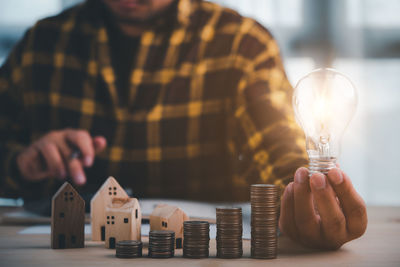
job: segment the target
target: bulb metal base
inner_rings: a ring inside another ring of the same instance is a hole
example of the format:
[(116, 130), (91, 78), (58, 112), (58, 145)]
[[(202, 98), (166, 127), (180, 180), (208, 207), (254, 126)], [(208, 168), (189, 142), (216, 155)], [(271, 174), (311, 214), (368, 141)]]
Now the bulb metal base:
[(336, 167), (336, 157), (322, 157), (320, 158), (310, 158), (309, 161), (309, 173), (310, 177), (313, 173), (319, 172), (322, 173), (326, 175), (329, 171), (331, 169)]

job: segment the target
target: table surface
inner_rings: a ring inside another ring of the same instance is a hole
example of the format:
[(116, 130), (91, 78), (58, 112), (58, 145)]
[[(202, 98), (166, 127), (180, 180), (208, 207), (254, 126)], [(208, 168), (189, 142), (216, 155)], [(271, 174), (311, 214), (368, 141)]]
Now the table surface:
[(168, 259), (153, 259), (145, 257), (134, 259), (120, 259), (115, 257), (115, 250), (105, 249), (103, 243), (90, 241), (90, 236), (86, 236), (85, 248), (77, 249), (54, 250), (50, 249), (50, 235), (33, 234), (33, 235), (18, 233), (28, 226), (0, 225), (0, 266), (75, 266), (158, 266), (205, 266), (209, 267), (216, 266), (266, 266), (270, 265), (289, 266), (319, 266), (323, 265), (332, 266), (400, 266), (400, 207), (368, 207), (369, 224), (366, 232), (363, 237), (345, 244), (342, 248), (336, 251), (321, 251), (304, 248), (292, 242), (285, 236), (279, 237), (278, 259), (269, 260), (250, 259), (250, 240), (244, 240), (243, 244), (244, 254), (242, 259), (216, 259), (215, 239), (210, 241), (210, 257), (205, 259), (190, 259), (182, 258), (182, 250), (176, 250), (175, 257)]

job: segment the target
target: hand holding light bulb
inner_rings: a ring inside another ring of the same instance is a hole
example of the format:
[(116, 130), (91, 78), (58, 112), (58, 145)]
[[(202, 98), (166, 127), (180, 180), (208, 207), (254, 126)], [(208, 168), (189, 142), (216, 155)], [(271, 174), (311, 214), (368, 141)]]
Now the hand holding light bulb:
[(303, 77), (297, 85), (293, 97), (293, 104), (297, 120), (304, 130), (306, 141), (306, 147), (310, 162), (309, 169), (303, 167), (298, 169), (295, 174), (294, 181), (287, 186), (281, 201), (281, 212), (279, 224), (280, 229), (292, 239), (307, 246), (325, 249), (338, 249), (345, 243), (360, 236), (365, 232), (367, 224), (367, 217), (365, 203), (354, 188), (348, 176), (336, 166), (336, 161), (339, 154), (341, 136), (354, 114), (357, 103), (357, 94), (353, 85), (347, 77), (332, 69), (318, 69)]

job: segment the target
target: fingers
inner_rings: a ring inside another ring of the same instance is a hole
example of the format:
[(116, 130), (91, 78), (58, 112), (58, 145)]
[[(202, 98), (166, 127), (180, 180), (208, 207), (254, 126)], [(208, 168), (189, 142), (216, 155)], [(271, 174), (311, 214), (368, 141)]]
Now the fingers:
[(73, 159), (69, 161), (68, 166), (69, 174), (73, 182), (78, 185), (82, 185), (86, 183), (86, 178), (82, 164), (78, 159)]
[(40, 154), (40, 151), (32, 146), (30, 146), (25, 150), (18, 155), (16, 159), (17, 165), (22, 178), (31, 181), (36, 181), (41, 180), (47, 177), (48, 173), (46, 167), (45, 161)]
[(102, 136), (97, 136), (93, 138), (93, 142), (94, 148), (96, 154), (101, 152), (107, 146), (107, 142), (105, 138)]
[(60, 152), (62, 156), (64, 166), (67, 171), (68, 175), (74, 183), (78, 185), (82, 185), (86, 183), (86, 177), (83, 169), (83, 165), (82, 160), (79, 159), (81, 158), (71, 158), (71, 157), (74, 152), (73, 148), (68, 144), (66, 138), (63, 137), (55, 141)]
[(279, 227), (282, 232), (286, 234), (293, 240), (298, 241), (299, 239), (298, 233), (296, 227), (294, 223), (295, 219), (294, 218), (294, 201), (293, 186), (293, 182), (287, 185), (281, 200), (281, 208), (279, 222)]
[[(92, 138), (87, 131), (68, 129), (66, 130), (54, 131), (50, 132), (41, 138), (17, 156), (17, 165), (23, 178), (29, 180), (39, 180), (54, 177), (65, 179), (67, 174), (71, 177), (73, 182), (79, 185), (84, 184), (86, 179), (83, 167), (90, 167), (93, 163), (95, 154), (100, 152), (107, 146), (105, 137), (99, 136)], [(75, 158), (71, 158), (71, 156), (77, 149), (83, 157)]]
[(73, 148), (72, 148), (69, 146), (64, 138), (60, 138), (62, 139), (56, 141), (57, 146), (61, 154), (64, 161), (64, 164), (67, 165), (70, 159), (71, 155), (73, 152)]
[(337, 202), (335, 193), (330, 185), (327, 180), (326, 176), (321, 173), (315, 173), (310, 177), (310, 182), (311, 190), (313, 194), (320, 216), (321, 220), (321, 227), (322, 233), (321, 233), (328, 242), (326, 243), (329, 248), (337, 249), (347, 240), (346, 221), (345, 217), (342, 211)]
[(71, 158), (73, 151), (71, 148), (70, 151), (67, 155), (67, 162), (69, 173), (69, 175), (74, 183), (78, 185), (83, 185), (87, 181), (83, 167), (89, 167), (93, 164), (94, 160), (95, 154), (103, 150), (106, 146), (106, 142), (105, 137), (99, 136), (92, 138), (88, 132), (80, 130), (68, 130), (65, 137), (68, 143), (66, 146), (68, 147), (72, 146), (76, 147), (82, 155), (82, 161), (78, 158)]
[[(107, 143), (105, 138), (101, 136), (97, 136), (92, 139), (88, 133), (83, 131), (76, 132), (74, 133), (69, 133), (68, 137), (67, 137), (69, 141), (76, 145), (82, 154), (84, 164), (87, 168), (93, 164), (94, 160), (95, 153), (99, 153), (105, 148)], [(81, 161), (78, 159), (72, 159), (68, 158), (69, 163), (68, 164), (69, 173), (72, 180), (75, 184), (80, 185), (85, 184), (87, 180), (85, 174)], [(67, 156), (70, 157), (71, 153)]]
[(63, 160), (57, 147), (54, 143), (46, 142), (40, 142), (38, 145), (38, 150), (39, 148), (40, 152), (45, 160), (47, 169), (50, 175), (57, 178), (64, 179), (66, 176), (66, 172)]
[(82, 153), (83, 163), (85, 167), (89, 167), (93, 164), (95, 152), (92, 140), (92, 138), (87, 131), (81, 130), (67, 130), (66, 135), (66, 139), (70, 144), (71, 145), (75, 147)]
[(342, 206), (343, 212), (346, 218), (347, 228), (348, 233), (351, 238), (356, 238), (360, 236), (365, 232), (367, 224), (367, 218), (366, 207), (364, 201), (356, 191), (353, 186), (348, 176), (342, 171), (339, 169), (335, 168), (329, 171), (328, 176), (330, 182), (333, 188), (337, 195)]
[(348, 176), (339, 169), (331, 169), (327, 176), (320, 173), (315, 173), (308, 179), (308, 170), (304, 168), (299, 168), (295, 174), (294, 182), (288, 185), (282, 198), (281, 207), (281, 215), (279, 223), (280, 229), (291, 238), (302, 243), (313, 247), (331, 249), (337, 249), (347, 242), (362, 235), (365, 231), (367, 223), (367, 216), (364, 202), (354, 189)]
[(295, 223), (298, 230), (299, 236), (309, 245), (313, 244), (317, 244), (320, 239), (320, 226), (319, 219), (316, 215), (314, 211), (314, 207), (313, 200), (309, 183), (309, 173), (306, 168), (302, 167), (297, 170), (295, 174), (294, 183), (294, 211)]

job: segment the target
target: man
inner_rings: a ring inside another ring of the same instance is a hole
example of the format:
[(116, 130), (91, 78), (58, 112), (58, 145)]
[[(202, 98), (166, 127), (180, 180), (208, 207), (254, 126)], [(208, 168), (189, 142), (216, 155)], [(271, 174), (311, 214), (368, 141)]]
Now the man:
[(277, 45), (267, 30), (251, 19), (242, 17), (233, 11), (208, 2), (192, 0), (90, 0), (57, 16), (38, 22), (15, 48), (0, 71), (1, 157), (2, 194), (21, 195), (28, 200), (50, 195), (63, 179), (70, 179), (82, 193), (94, 192), (109, 174), (116, 176), (123, 186), (132, 188), (134, 196), (192, 199), (214, 201), (248, 200), (248, 185), (255, 183), (274, 183), (282, 188), (287, 185), (282, 198), (280, 228), (293, 239), (308, 246), (323, 248), (337, 248), (346, 242), (363, 234), (367, 223), (365, 205), (352, 186), (348, 177), (339, 169), (332, 169), (327, 176), (319, 173), (309, 178), (307, 169), (301, 167), (296, 171), (294, 182), (288, 183), (297, 167), (306, 164), (303, 141), (291, 114), (291, 89), (284, 72)]

